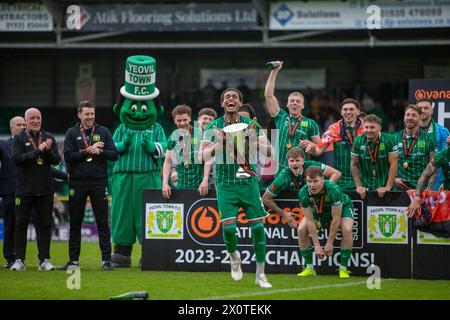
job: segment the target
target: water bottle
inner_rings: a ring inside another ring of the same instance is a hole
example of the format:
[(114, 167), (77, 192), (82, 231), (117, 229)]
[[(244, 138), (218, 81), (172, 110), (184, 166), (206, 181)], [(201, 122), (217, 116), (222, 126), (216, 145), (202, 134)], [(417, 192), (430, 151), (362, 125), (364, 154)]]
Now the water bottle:
[(266, 64), (266, 69), (270, 71), (280, 66), (280, 64), (276, 61), (272, 61), (267, 63)]
[(147, 300), (148, 298), (148, 293), (145, 291), (142, 291), (138, 292), (130, 292), (126, 293), (116, 296), (110, 297), (110, 300)]

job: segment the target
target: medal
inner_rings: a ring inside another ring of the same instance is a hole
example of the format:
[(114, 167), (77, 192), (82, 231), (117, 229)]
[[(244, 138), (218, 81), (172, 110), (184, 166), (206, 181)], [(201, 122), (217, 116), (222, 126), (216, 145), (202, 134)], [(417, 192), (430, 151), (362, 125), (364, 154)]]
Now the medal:
[(286, 145), (286, 146), (289, 151), (292, 147), (292, 140), (296, 130), (301, 121), (302, 117), (302, 116), (296, 120), (296, 121), (293, 127), (292, 126), (291, 119), (291, 115), (289, 115), (288, 120), (288, 131), (289, 139), (287, 144)]
[[(35, 144), (34, 140), (30, 135), (28, 131), (26, 131), (29, 141), (33, 147), (33, 148), (37, 150), (39, 145), (42, 143), (42, 134), (43, 133), (39, 132), (38, 141), (38, 145)], [(40, 155), (39, 155), (37, 159), (36, 158), (36, 162), (38, 165), (42, 165), (44, 162)]]
[(317, 227), (318, 229), (322, 229), (322, 226), (320, 221), (321, 220), (317, 221)]
[(180, 136), (179, 138), (179, 142), (183, 158), (183, 164), (185, 169), (189, 169), (189, 161), (191, 149), (192, 137), (192, 128), (190, 125), (188, 135), (185, 136), (187, 140), (185, 145), (184, 140), (184, 136)]
[[(80, 131), (82, 135), (84, 145), (85, 149), (89, 147), (93, 140), (93, 137), (95, 129), (95, 124), (92, 128), (91, 135), (90, 133), (89, 144), (88, 142), (85, 133), (85, 131), (82, 125), (80, 123)], [(86, 157), (86, 161), (88, 162), (91, 162), (93, 159), (91, 155), (89, 155)]]
[[(315, 208), (318, 215), (321, 215), (323, 211), (323, 207), (325, 196), (325, 185), (323, 185), (322, 193), (320, 197), (320, 202), (318, 206), (313, 195), (311, 195), (311, 200), (313, 204), (314, 208)], [(320, 224), (320, 221), (319, 222)]]
[(410, 156), (415, 145), (420, 132), (418, 129), (408, 149), (407, 146), (406, 132), (403, 133), (403, 150), (405, 158), (405, 160), (403, 163), (403, 168), (407, 169), (409, 166), (407, 159)]
[(184, 168), (188, 169), (189, 168), (189, 164), (188, 163), (184, 163)]
[(372, 152), (369, 143), (368, 139), (367, 138), (366, 147), (368, 152), (371, 160), (372, 164), (373, 171), (372, 171), (374, 178), (376, 175), (376, 170), (375, 168), (377, 160), (379, 144), (380, 144), (380, 138), (379, 135), (375, 143), (375, 149), (373, 153)]

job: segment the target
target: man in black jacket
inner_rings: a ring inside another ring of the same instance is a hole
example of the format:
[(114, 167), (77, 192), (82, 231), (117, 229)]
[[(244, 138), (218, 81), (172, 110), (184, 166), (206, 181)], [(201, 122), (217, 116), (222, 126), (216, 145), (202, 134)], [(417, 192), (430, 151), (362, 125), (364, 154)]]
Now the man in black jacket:
[(15, 210), (16, 217), (15, 228), (15, 250), (16, 260), (10, 270), (22, 271), (26, 269), (24, 263), (26, 253), (27, 235), (27, 230), (32, 208), (36, 209), (39, 235), (37, 239), (40, 263), (39, 270), (48, 271), (55, 269), (50, 261), (51, 224), (52, 220), (54, 190), (51, 173), (51, 165), (56, 165), (61, 161), (57, 150), (55, 138), (49, 133), (41, 129), (41, 112), (35, 108), (29, 108), (25, 113), (26, 129), (14, 136), (12, 149), (13, 153), (12, 159), (17, 168)]
[(26, 127), (25, 120), (23, 117), (18, 116), (10, 119), (10, 125), (11, 137), (4, 140), (0, 140), (0, 196), (3, 202), (4, 226), (3, 255), (6, 261), (4, 268), (11, 268), (15, 260), (14, 247), (15, 210), (14, 205), (15, 184), (16, 174), (16, 168), (12, 160), (12, 145), (13, 137)]
[(89, 101), (82, 101), (78, 107), (78, 117), (81, 121), (66, 132), (64, 144), (64, 157), (68, 166), (69, 178), (69, 213), (70, 219), (69, 262), (61, 269), (65, 270), (79, 266), (79, 259), (81, 243), (81, 230), (87, 198), (89, 196), (98, 229), (102, 260), (102, 267), (106, 270), (111, 270), (111, 254), (110, 231), (108, 219), (107, 166), (107, 160), (114, 161), (118, 159), (118, 153), (108, 129), (95, 123), (95, 105)]

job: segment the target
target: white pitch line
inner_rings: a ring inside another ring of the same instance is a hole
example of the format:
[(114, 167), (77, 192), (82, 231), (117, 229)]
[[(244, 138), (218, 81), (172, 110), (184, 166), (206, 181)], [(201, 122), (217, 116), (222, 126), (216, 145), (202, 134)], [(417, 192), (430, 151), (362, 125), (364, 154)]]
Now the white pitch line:
[[(315, 290), (324, 289), (335, 288), (355, 286), (366, 285), (367, 281), (362, 282), (354, 282), (341, 284), (327, 285), (309, 287), (299, 288), (282, 289), (266, 291), (244, 293), (220, 296), (216, 296), (205, 298), (193, 299), (196, 300), (220, 300), (236, 298), (247, 297), (275, 294), (281, 293), (298, 292)], [(382, 282), (385, 281), (396, 280), (394, 279), (383, 279)]]

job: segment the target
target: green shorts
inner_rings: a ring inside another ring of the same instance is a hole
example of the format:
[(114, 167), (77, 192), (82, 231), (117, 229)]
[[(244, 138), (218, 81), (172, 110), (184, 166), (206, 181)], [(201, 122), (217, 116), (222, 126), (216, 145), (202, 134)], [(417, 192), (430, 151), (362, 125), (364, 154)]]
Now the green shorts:
[[(315, 221), (319, 221), (323, 228), (327, 227), (331, 222), (332, 218), (331, 213), (331, 209), (320, 215), (317, 214), (315, 210), (312, 210), (315, 212), (313, 213)], [(352, 203), (348, 203), (343, 206), (342, 211), (341, 218), (348, 218), (353, 219), (353, 217), (354, 207)]]
[(259, 188), (257, 182), (251, 182), (247, 184), (233, 185), (216, 185), (216, 190), (218, 206), (221, 221), (237, 218), (239, 212), (239, 208), (242, 207), (246, 215), (246, 219), (250, 221), (254, 220), (263, 219), (269, 215), (264, 209), (261, 198)]

